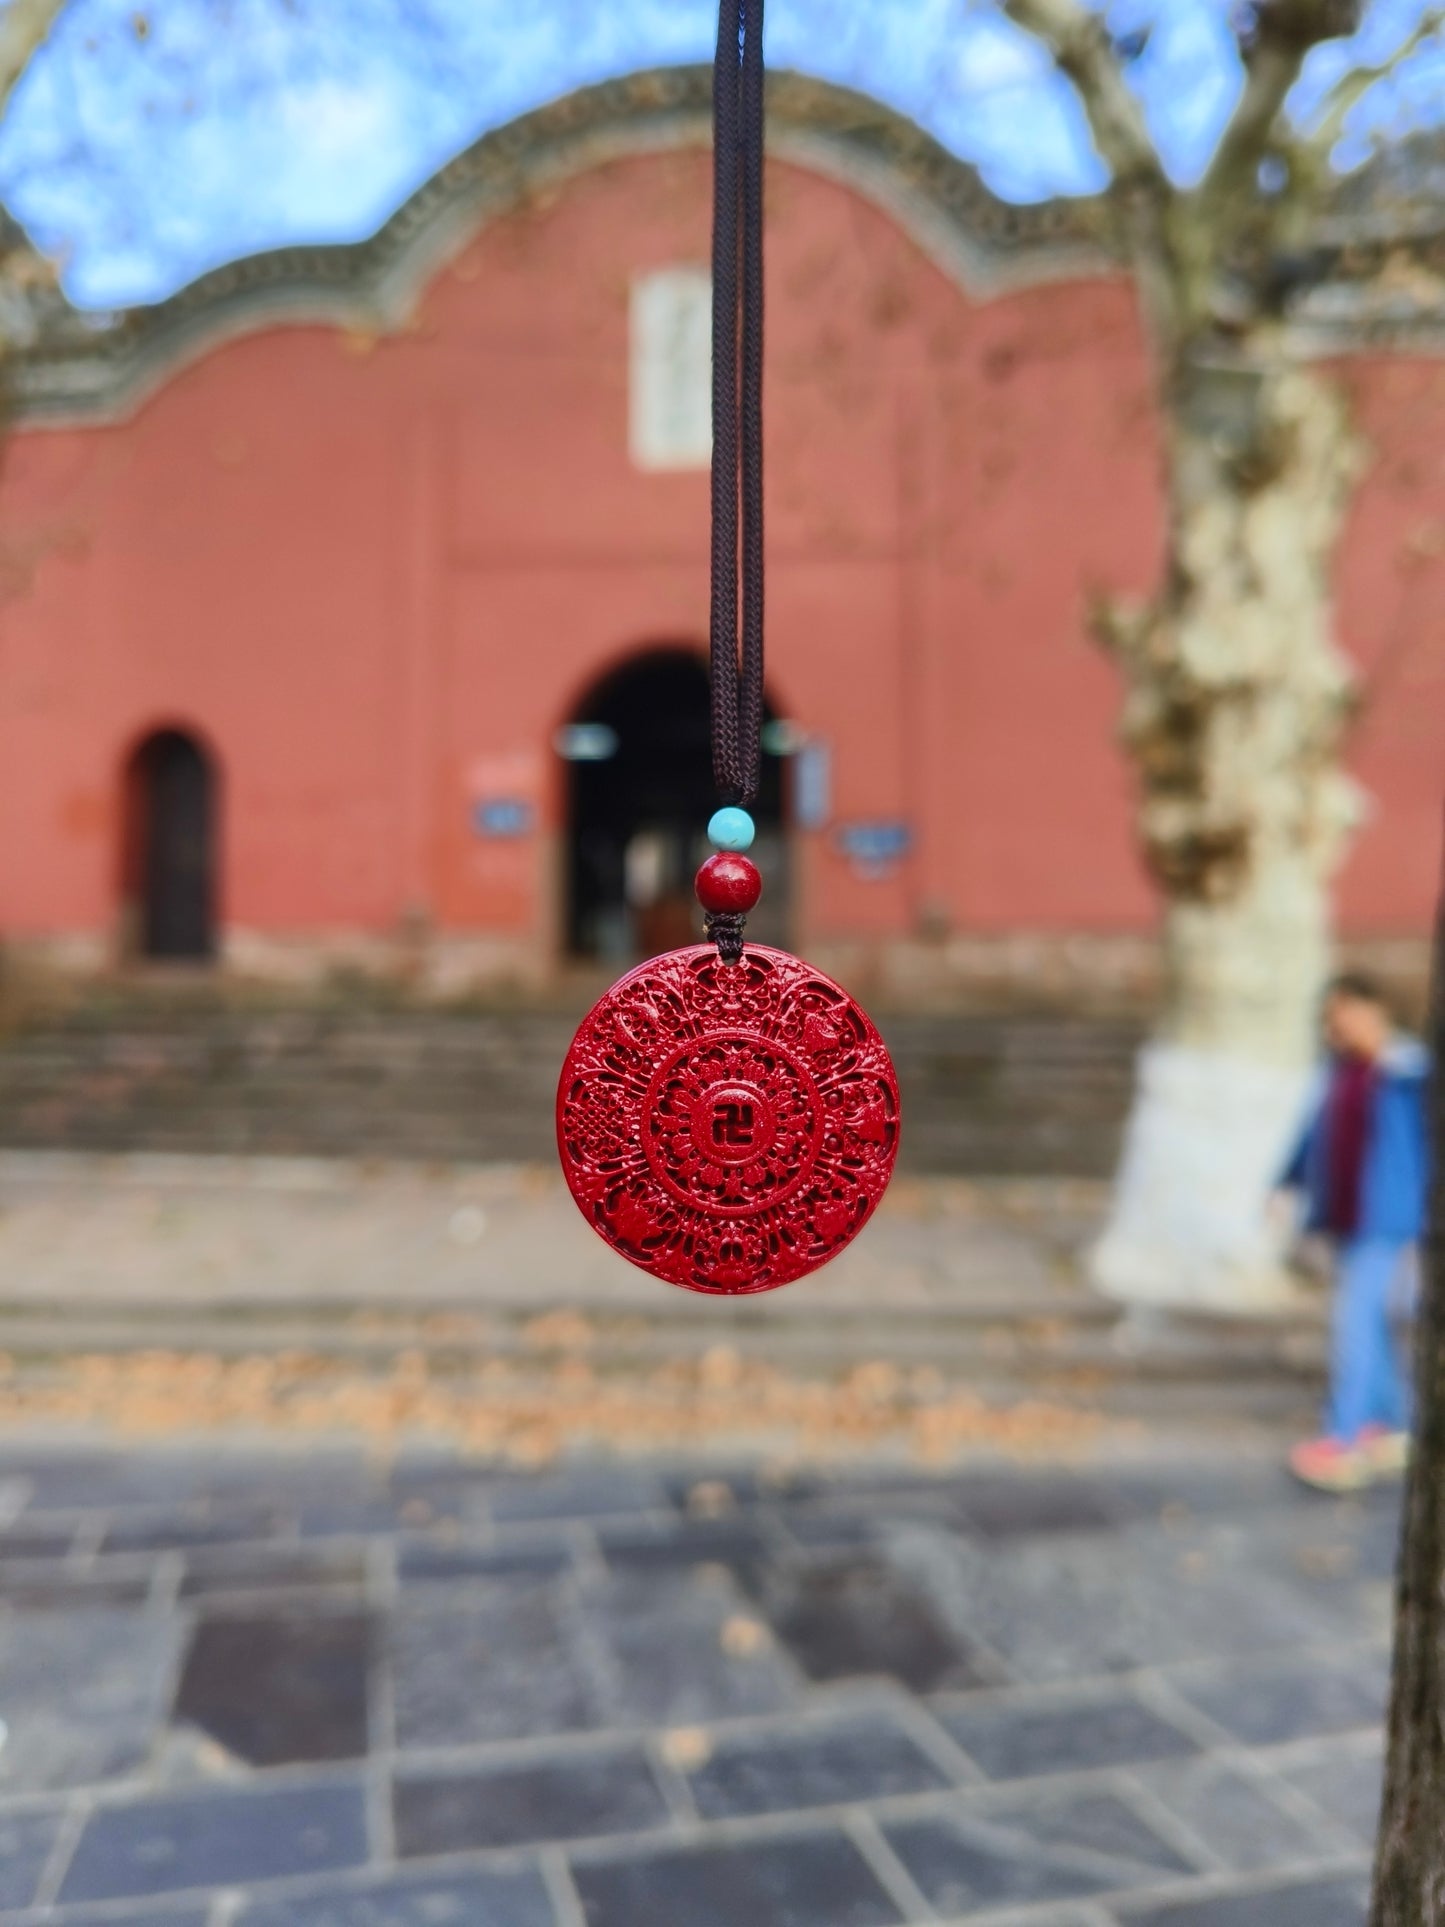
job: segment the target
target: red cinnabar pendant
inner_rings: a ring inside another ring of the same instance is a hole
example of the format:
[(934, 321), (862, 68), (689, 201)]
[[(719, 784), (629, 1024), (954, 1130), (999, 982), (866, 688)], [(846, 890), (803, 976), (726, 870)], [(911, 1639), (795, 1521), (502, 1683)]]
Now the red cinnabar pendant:
[(736, 1294), (766, 1291), (794, 1280), (834, 1257), (865, 1224), (891, 1178), (899, 1140), (898, 1090), (890, 1057), (870, 1019), (840, 986), (788, 953), (748, 943), (739, 963), (724, 963), (711, 943), (661, 955), (624, 976), (595, 1006), (579, 1028), (562, 1070), (557, 1103), (558, 1145), (569, 1188), (588, 1222), (615, 1250), (657, 1277), (699, 1292)]
[(886, 1047), (864, 1012), (838, 985), (786, 952), (744, 943), (744, 923), (762, 893), (761, 874), (746, 854), (756, 830), (746, 807), (759, 793), (764, 677), (762, 443), (763, 0), (720, 0), (715, 71), (713, 340), (738, 349), (714, 355), (711, 586), (709, 634), (713, 774), (723, 803), (706, 828), (716, 852), (701, 865), (695, 885), (710, 942), (661, 956), (629, 973), (596, 1004), (578, 1031), (562, 1070), (557, 1102), (558, 1147), (569, 1187), (588, 1222), (614, 1249), (647, 1272), (694, 1291), (737, 1295), (774, 1289), (824, 1264), (852, 1240), (870, 1216), (892, 1175), (899, 1139), (898, 1089)]

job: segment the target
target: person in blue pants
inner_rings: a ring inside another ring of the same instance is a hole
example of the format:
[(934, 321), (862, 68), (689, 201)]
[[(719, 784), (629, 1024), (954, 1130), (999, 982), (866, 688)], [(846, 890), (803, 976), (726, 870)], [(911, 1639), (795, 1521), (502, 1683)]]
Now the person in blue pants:
[(1413, 1279), (1416, 1250), (1424, 1228), (1429, 1168), (1425, 1099), (1428, 1059), (1422, 1044), (1395, 1031), (1384, 994), (1371, 977), (1353, 971), (1334, 978), (1326, 993), (1322, 1020), (1329, 1058), (1315, 1085), (1302, 1131), (1281, 1183), (1305, 1196), (1304, 1228), (1328, 1237), (1335, 1252), (1335, 1287), (1329, 1397), (1323, 1435), (1296, 1447), (1289, 1462), (1298, 1478), (1329, 1492), (1354, 1490), (1402, 1470), (1409, 1452), (1410, 1388), (1395, 1329), (1397, 1310)]

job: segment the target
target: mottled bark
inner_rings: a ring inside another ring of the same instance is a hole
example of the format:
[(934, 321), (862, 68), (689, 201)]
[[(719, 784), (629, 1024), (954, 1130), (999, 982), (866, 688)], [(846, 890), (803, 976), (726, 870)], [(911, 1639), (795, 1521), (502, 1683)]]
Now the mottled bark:
[[(1213, 157), (1198, 183), (1179, 188), (1162, 165), (1128, 68), (1140, 48), (1115, 36), (1109, 15), (1078, 0), (1002, 0), (1011, 18), (1046, 44), (1077, 90), (1111, 180), (1102, 201), (1116, 247), (1131, 269), (1155, 357), (1170, 524), (1163, 590), (1144, 610), (1109, 612), (1099, 624), (1126, 678), (1123, 736), (1138, 773), (1141, 847), (1162, 896), (1167, 997), (1158, 1033), (1143, 1058), (1111, 1222), (1093, 1260), (1096, 1282), (1124, 1299), (1225, 1306), (1277, 1296), (1281, 1272), (1265, 1228), (1265, 1203), (1303, 1087), (1318, 993), (1328, 968), (1328, 888), (1354, 812), (1337, 757), (1352, 685), (1330, 635), (1330, 566), (1354, 464), (1342, 403), (1323, 381), (1291, 362), (1287, 313), (1327, 189), (1327, 154), (1286, 108), (1312, 47), (1354, 30), (1360, 0), (1259, 0), (1236, 17), (1244, 84)], [(1316, 110), (1326, 131), (1349, 90), (1346, 82)]]
[[(1417, 1409), (1415, 1457), (1406, 1492), (1404, 1533), (1397, 1587), (1394, 1675), (1388, 1730), (1385, 1791), (1377, 1851), (1370, 1927), (1445, 1927), (1445, 1080), (1436, 1074), (1431, 1101), (1434, 1168), (1429, 1230), (1424, 1253), (1424, 1285), (1417, 1327)], [(1432, 1040), (1435, 1065), (1445, 1064), (1445, 913), (1443, 909), (1436, 930)]]
[(1352, 789), (1338, 767), (1340, 737), (1349, 712), (1353, 676), (1331, 633), (1331, 561), (1355, 466), (1343, 403), (1321, 379), (1285, 363), (1266, 342), (1223, 363), (1185, 363), (1168, 438), (1170, 537), (1164, 588), (1146, 610), (1109, 615), (1100, 624), (1127, 682), (1121, 735), (1139, 774), (1141, 848), (1163, 895), (1169, 992), (1163, 1026), (1172, 1041), (1297, 1062), (1309, 1049), (1308, 1018), (1325, 963), (1325, 895), (1354, 813)]
[(1321, 379), (1284, 363), (1268, 339), (1236, 348), (1227, 361), (1180, 358), (1167, 429), (1170, 536), (1163, 589), (1144, 609), (1104, 611), (1098, 625), (1126, 680), (1122, 735), (1138, 775), (1140, 844), (1162, 899), (1166, 994), (1154, 1044), (1144, 1062), (1110, 1223), (1094, 1257), (1094, 1276), (1103, 1289), (1127, 1301), (1242, 1309), (1274, 1305), (1287, 1290), (1266, 1209), (1303, 1096), (1320, 991), (1329, 967), (1329, 886), (1354, 814), (1353, 793), (1337, 762), (1353, 677), (1332, 638), (1330, 564), (1355, 460), (1341, 399)]

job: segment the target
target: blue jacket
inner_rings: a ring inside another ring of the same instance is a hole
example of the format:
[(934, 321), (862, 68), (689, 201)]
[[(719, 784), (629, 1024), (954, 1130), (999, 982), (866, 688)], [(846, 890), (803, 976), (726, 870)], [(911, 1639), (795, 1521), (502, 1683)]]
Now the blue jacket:
[[(1393, 1039), (1382, 1058), (1364, 1154), (1357, 1237), (1405, 1243), (1419, 1239), (1425, 1227), (1430, 1158), (1424, 1099), (1430, 1063), (1424, 1047), (1411, 1037)], [(1328, 1231), (1330, 1161), (1328, 1100), (1330, 1067), (1320, 1071), (1312, 1092), (1304, 1128), (1282, 1178), (1283, 1185), (1304, 1191), (1307, 1230)]]

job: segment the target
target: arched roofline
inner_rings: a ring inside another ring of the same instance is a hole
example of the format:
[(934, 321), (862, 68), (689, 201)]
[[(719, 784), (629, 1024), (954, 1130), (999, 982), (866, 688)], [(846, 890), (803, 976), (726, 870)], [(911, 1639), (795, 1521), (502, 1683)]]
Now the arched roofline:
[[(483, 227), (548, 188), (619, 157), (711, 144), (711, 69), (693, 66), (646, 71), (581, 89), (485, 134), (427, 179), (373, 235), (357, 243), (292, 246), (247, 256), (210, 271), (162, 302), (109, 317), (82, 316), (12, 366), (15, 413), (31, 422), (122, 419), (178, 371), (225, 341), (280, 323), (321, 324), (388, 332), (404, 323), (432, 279)], [(1020, 207), (992, 195), (978, 174), (908, 118), (854, 91), (789, 71), (769, 75), (768, 151), (850, 186), (889, 214), (951, 278), (978, 300), (1026, 284), (1105, 270), (1111, 265), (1097, 241), (1097, 204), (1073, 199)]]
[[(684, 65), (637, 73), (578, 90), (484, 134), (424, 182), (373, 235), (357, 243), (292, 246), (240, 258), (198, 278), (165, 301), (108, 317), (74, 313), (10, 365), (13, 415), (32, 424), (122, 420), (177, 372), (228, 340), (279, 324), (317, 324), (389, 333), (403, 324), (436, 274), (487, 225), (538, 194), (619, 157), (711, 144), (711, 68)], [(1078, 198), (1025, 205), (1006, 203), (987, 189), (978, 172), (905, 116), (858, 92), (787, 70), (768, 78), (769, 152), (845, 184), (887, 213), (953, 281), (978, 301), (1037, 283), (1122, 271), (1107, 247), (1101, 202)], [(1445, 301), (1406, 299), (1378, 273), (1403, 247), (1445, 284), (1445, 228), (1433, 214), (1405, 236), (1381, 231), (1367, 204), (1321, 223), (1321, 242), (1331, 265), (1291, 316), (1291, 331), (1300, 354), (1308, 359), (1379, 347), (1445, 352)]]

